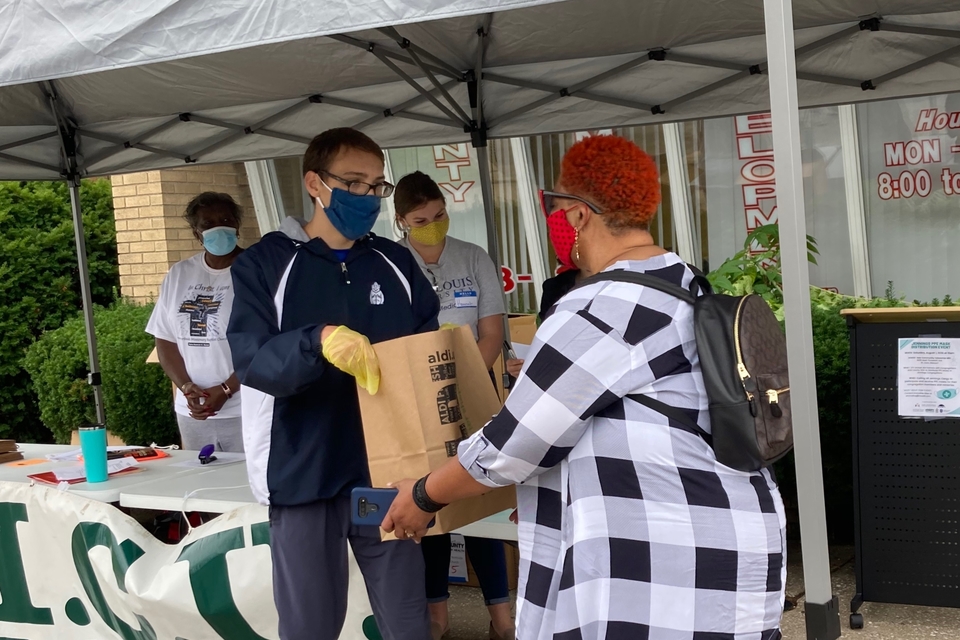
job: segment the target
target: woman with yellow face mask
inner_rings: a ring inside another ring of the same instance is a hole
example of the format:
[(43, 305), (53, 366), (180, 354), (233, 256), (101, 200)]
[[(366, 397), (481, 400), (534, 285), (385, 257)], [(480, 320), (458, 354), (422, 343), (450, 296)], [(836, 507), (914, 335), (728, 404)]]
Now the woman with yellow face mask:
[[(397, 227), (404, 237), (399, 243), (410, 249), (424, 274), (437, 293), (441, 306), (439, 320), (441, 324), (470, 325), (487, 367), (491, 368), (500, 354), (503, 341), (503, 324), (505, 311), (500, 273), (482, 247), (447, 236), (450, 223), (442, 190), (430, 177), (420, 171), (404, 176), (397, 184), (394, 197)], [(514, 636), (503, 543), (495, 540), (467, 537), (466, 549), (478, 578), (491, 618), (490, 637), (494, 640), (513, 640)], [(451, 552), (449, 535), (426, 537), (422, 543), (426, 567), (426, 586), (434, 640), (444, 637), (449, 632), (448, 599), (448, 570)]]
[(419, 171), (403, 177), (397, 185), (394, 197), (397, 227), (404, 237), (399, 243), (409, 248), (440, 299), (441, 307), (439, 318), (441, 324), (469, 325), (472, 329), (487, 368), (492, 367), (500, 354), (503, 342), (503, 316), (505, 312), (500, 273), (488, 255), (481, 247), (448, 236), (450, 222), (443, 194), (438, 185), (427, 175)]

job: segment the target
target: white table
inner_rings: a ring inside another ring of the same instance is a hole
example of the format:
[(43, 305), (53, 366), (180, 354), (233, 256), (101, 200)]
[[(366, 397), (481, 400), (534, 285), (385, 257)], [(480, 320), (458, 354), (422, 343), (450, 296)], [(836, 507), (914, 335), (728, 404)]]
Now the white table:
[[(248, 486), (245, 463), (220, 466), (202, 470), (198, 473), (183, 474), (170, 478), (160, 478), (125, 489), (121, 493), (118, 500), (123, 507), (172, 511), (197, 511), (211, 513), (224, 513), (256, 502)], [(510, 511), (506, 511), (467, 526), (456, 532), (465, 535), (511, 541), (517, 541), (517, 528), (509, 519)], [(185, 496), (192, 494), (186, 501)]]
[[(168, 482), (174, 477), (199, 473), (196, 469), (172, 466), (176, 463), (195, 458), (197, 452), (171, 451), (169, 458), (140, 463), (142, 470), (133, 473), (117, 476), (100, 483), (80, 483), (69, 485), (69, 492), (100, 502), (113, 503), (120, 501), (121, 492), (139, 485), (158, 482)], [(78, 461), (54, 461), (46, 460), (42, 463), (26, 466), (0, 465), (0, 481), (27, 483), (33, 482), (28, 476), (53, 470), (59, 467), (64, 467), (78, 464)], [(78, 448), (77, 446), (21, 444), (20, 449), (24, 454), (24, 459), (41, 459), (50, 454), (61, 454)]]
[[(256, 503), (248, 484), (246, 465), (242, 462), (206, 468), (168, 478), (156, 478), (148, 482), (123, 490), (118, 498), (122, 507), (171, 511), (197, 511), (209, 513), (223, 513)], [(190, 498), (185, 501), (185, 496), (190, 494)]]
[[(197, 452), (171, 450), (169, 458), (141, 463), (142, 470), (110, 479), (101, 483), (77, 483), (69, 487), (70, 492), (96, 501), (119, 504), (124, 507), (168, 511), (197, 511), (209, 513), (224, 513), (256, 502), (249, 487), (245, 463), (213, 464), (207, 467), (181, 467), (174, 464), (196, 459)], [(509, 519), (509, 510), (457, 530), (464, 535), (512, 541), (517, 541), (517, 528)], [(43, 463), (20, 467), (0, 464), (0, 481), (31, 483), (27, 476), (74, 464), (76, 461), (44, 461)], [(27, 459), (43, 458), (47, 455), (67, 452), (78, 447), (63, 445), (41, 445), (23, 444), (19, 446)]]

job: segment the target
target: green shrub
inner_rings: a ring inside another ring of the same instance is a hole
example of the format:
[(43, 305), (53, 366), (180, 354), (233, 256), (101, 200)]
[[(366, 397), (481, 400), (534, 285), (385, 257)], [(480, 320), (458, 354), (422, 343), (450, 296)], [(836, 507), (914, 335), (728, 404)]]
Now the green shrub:
[[(891, 281), (883, 297), (868, 299), (836, 294), (811, 286), (811, 312), (814, 349), (822, 466), (828, 530), (831, 539), (836, 542), (850, 542), (853, 538), (853, 493), (850, 359), (849, 329), (841, 311), (850, 308), (883, 308), (912, 306), (903, 296), (898, 296)], [(731, 295), (759, 294), (763, 297), (782, 321), (783, 317), (783, 301), (782, 282), (779, 267), (779, 233), (775, 224), (756, 229), (748, 236), (743, 250), (707, 276), (717, 291)], [(797, 504), (795, 464), (792, 452), (773, 467), (787, 507)], [(913, 305), (932, 306), (951, 306), (955, 301), (948, 295), (925, 304), (913, 300)], [(816, 241), (808, 236), (809, 261), (815, 263)]]
[[(811, 286), (811, 307), (822, 462), (828, 530), (832, 540), (845, 543), (853, 539), (852, 441), (850, 403), (849, 329), (840, 312), (843, 308), (906, 306), (905, 302), (895, 297), (890, 287), (887, 297), (869, 300), (835, 294)], [(764, 298), (782, 322), (783, 318), (783, 295), (780, 268), (779, 230), (775, 224), (757, 228), (748, 236), (743, 250), (707, 276), (716, 290), (731, 295), (759, 294)], [(797, 505), (795, 462), (792, 452), (773, 466), (785, 502), (789, 507)], [(809, 262), (816, 263), (816, 241), (808, 236), (807, 243)]]
[[(49, 434), (40, 422), (36, 396), (22, 366), (25, 351), (43, 332), (58, 328), (81, 308), (80, 286), (68, 189), (63, 182), (0, 182), (0, 438), (11, 437), (26, 442), (49, 440)], [(119, 282), (111, 188), (109, 180), (92, 180), (83, 182), (80, 193), (94, 302), (108, 306), (115, 298)]]
[[(154, 345), (154, 339), (144, 331), (154, 305), (142, 306), (119, 300), (108, 308), (95, 308), (95, 318), (103, 382), (104, 403), (108, 429), (128, 443), (149, 445), (153, 442), (165, 444), (178, 442), (178, 432), (172, 405), (172, 392), (170, 384), (159, 365), (145, 363)], [(68, 442), (72, 430), (83, 424), (96, 421), (92, 390), (85, 381), (87, 356), (83, 318), (77, 315), (59, 328), (45, 334), (29, 348), (24, 364), (31, 377), (39, 400), (41, 419), (52, 432), (58, 442)]]
[[(776, 223), (756, 228), (747, 235), (743, 249), (707, 275), (713, 289), (718, 292), (735, 296), (754, 294), (761, 296), (769, 305), (782, 324), (784, 318), (782, 280), (780, 269), (780, 247), (779, 228)], [(818, 251), (815, 239), (808, 235), (807, 239), (808, 261), (815, 264)]]

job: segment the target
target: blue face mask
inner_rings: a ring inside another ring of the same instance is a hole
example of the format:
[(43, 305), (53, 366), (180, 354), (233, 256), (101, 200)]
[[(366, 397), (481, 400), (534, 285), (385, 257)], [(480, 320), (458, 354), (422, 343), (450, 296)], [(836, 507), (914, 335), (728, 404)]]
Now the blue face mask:
[(202, 232), (203, 245), (206, 251), (215, 256), (226, 256), (233, 252), (237, 245), (238, 239), (237, 230), (231, 227), (226, 227), (222, 226), (209, 229)]
[(354, 241), (360, 239), (371, 231), (379, 215), (381, 206), (381, 199), (374, 195), (359, 196), (342, 189), (332, 189), (323, 183), (331, 192), (330, 204), (324, 207), (318, 196), (317, 200), (336, 230), (349, 240)]

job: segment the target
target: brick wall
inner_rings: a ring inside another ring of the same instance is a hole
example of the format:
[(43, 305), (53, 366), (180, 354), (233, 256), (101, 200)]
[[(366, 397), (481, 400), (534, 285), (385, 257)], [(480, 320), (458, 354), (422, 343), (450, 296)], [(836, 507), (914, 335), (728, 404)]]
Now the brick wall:
[(208, 165), (112, 176), (121, 287), (121, 295), (143, 304), (156, 299), (160, 285), (170, 266), (201, 251), (201, 247), (183, 218), (185, 207), (192, 198), (204, 191), (225, 192), (232, 196), (244, 210), (244, 221), (240, 231), (240, 246), (248, 246), (259, 239), (260, 235), (243, 164)]

